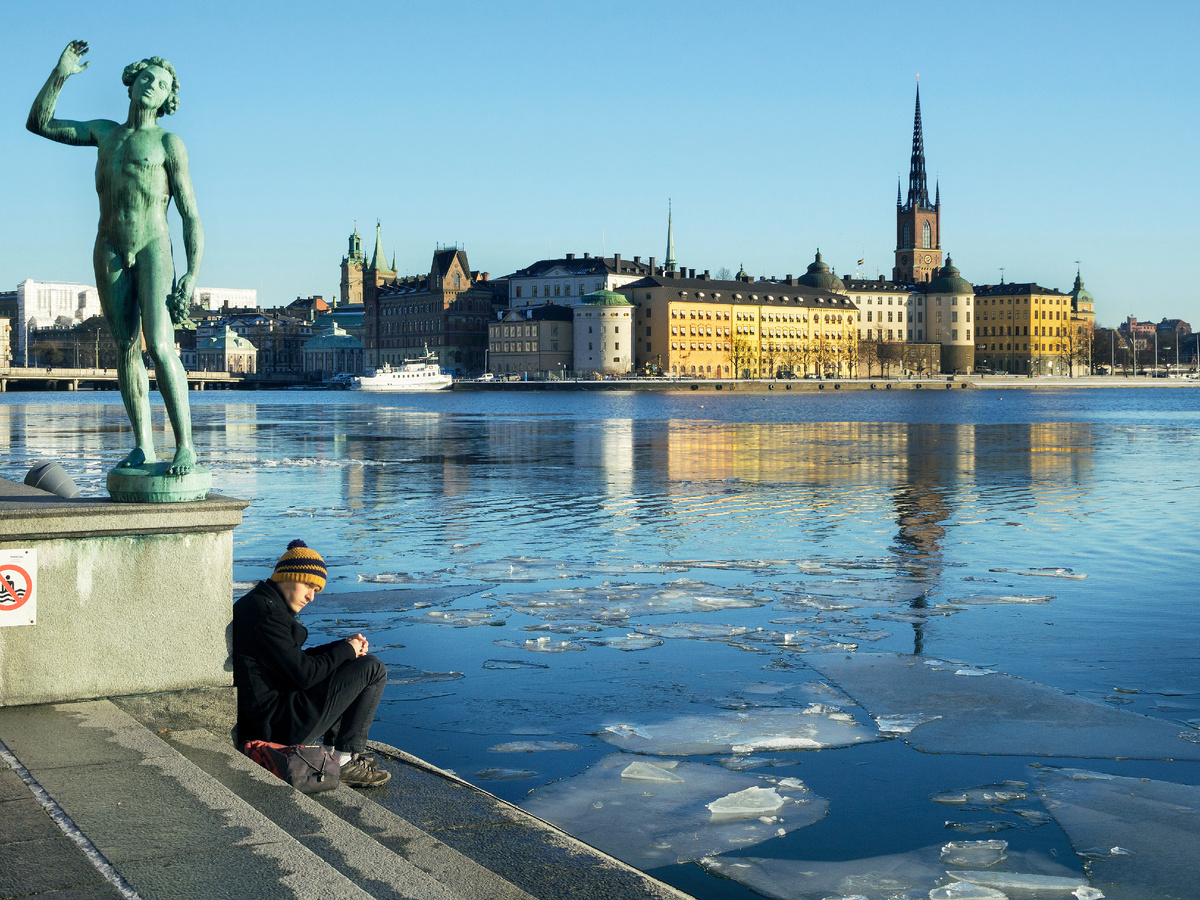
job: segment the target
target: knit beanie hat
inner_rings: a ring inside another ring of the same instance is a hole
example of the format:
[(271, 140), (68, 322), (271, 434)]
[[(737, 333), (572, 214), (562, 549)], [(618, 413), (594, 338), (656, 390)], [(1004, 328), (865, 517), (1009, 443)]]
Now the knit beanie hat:
[(287, 551), (280, 557), (270, 578), (274, 582), (299, 582), (313, 585), (319, 593), (325, 587), (327, 573), (326, 566), (320, 554), (306, 546), (304, 541), (297, 539), (289, 542)]

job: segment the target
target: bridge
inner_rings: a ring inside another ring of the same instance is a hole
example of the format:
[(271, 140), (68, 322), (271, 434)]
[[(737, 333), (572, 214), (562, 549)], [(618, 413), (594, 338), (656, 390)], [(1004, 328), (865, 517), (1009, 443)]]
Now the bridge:
[[(0, 368), (0, 392), (6, 392), (11, 384), (22, 389), (75, 391), (85, 386), (95, 389), (117, 389), (117, 370), (113, 368), (23, 367)], [(188, 371), (187, 376), (190, 390), (203, 390), (215, 387), (227, 388), (241, 385), (242, 376), (232, 375), (228, 372)], [(157, 389), (154, 370), (148, 369), (152, 389)]]

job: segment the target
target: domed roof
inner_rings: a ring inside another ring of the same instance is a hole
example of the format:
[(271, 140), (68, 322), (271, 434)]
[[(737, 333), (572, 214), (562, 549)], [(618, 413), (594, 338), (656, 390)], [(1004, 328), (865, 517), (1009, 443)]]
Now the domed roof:
[(942, 267), (936, 278), (929, 282), (926, 288), (926, 293), (933, 294), (953, 294), (958, 295), (967, 294), (974, 295), (974, 287), (967, 281), (961, 277), (958, 269), (953, 266), (951, 257), (947, 257), (946, 265)]
[(845, 286), (841, 279), (831, 272), (829, 266), (822, 261), (821, 255), (818, 249), (813, 263), (809, 264), (806, 274), (797, 279), (797, 283), (828, 292), (845, 292)]
[(1094, 299), (1090, 292), (1086, 290), (1082, 281), (1081, 276), (1078, 271), (1071, 294), (1073, 301), (1073, 305), (1077, 305), (1080, 300), (1087, 302), (1094, 302)]
[(610, 290), (603, 289), (584, 295), (580, 300), (580, 305), (613, 306), (631, 306), (633, 305), (624, 295)]

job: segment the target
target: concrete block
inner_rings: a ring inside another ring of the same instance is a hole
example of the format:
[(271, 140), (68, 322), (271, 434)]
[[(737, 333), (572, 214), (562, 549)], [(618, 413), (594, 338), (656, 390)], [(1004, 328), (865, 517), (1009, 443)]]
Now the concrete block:
[(23, 843), (6, 844), (0, 847), (0, 898), (23, 897), (48, 891), (82, 885), (93, 885), (103, 882), (103, 878), (82, 853), (60, 831), (56, 837), (44, 838)]
[(0, 549), (35, 549), (37, 553), (37, 624), (0, 628), (0, 706), (16, 705), (231, 684), (227, 631), (231, 620), (232, 582), (232, 531), (240, 522), (244, 501), (210, 495), (208, 500), (192, 503), (129, 505), (84, 498), (68, 500), (0, 479)]

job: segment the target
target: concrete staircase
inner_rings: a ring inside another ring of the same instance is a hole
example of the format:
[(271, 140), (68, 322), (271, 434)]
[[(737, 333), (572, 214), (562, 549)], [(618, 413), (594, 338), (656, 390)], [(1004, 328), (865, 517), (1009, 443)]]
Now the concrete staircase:
[(394, 748), (376, 745), (378, 761), (394, 775), (389, 785), (368, 793), (345, 788), (310, 797), (299, 793), (236, 751), (227, 735), (197, 725), (194, 706), (181, 713), (178, 694), (49, 705), (0, 708), (0, 733), (11, 768), (0, 766), (0, 899), (43, 893), (58, 900), (105, 898), (409, 898), (413, 900), (554, 900), (558, 898), (687, 898), (683, 893), (605, 855), (504, 802)]

